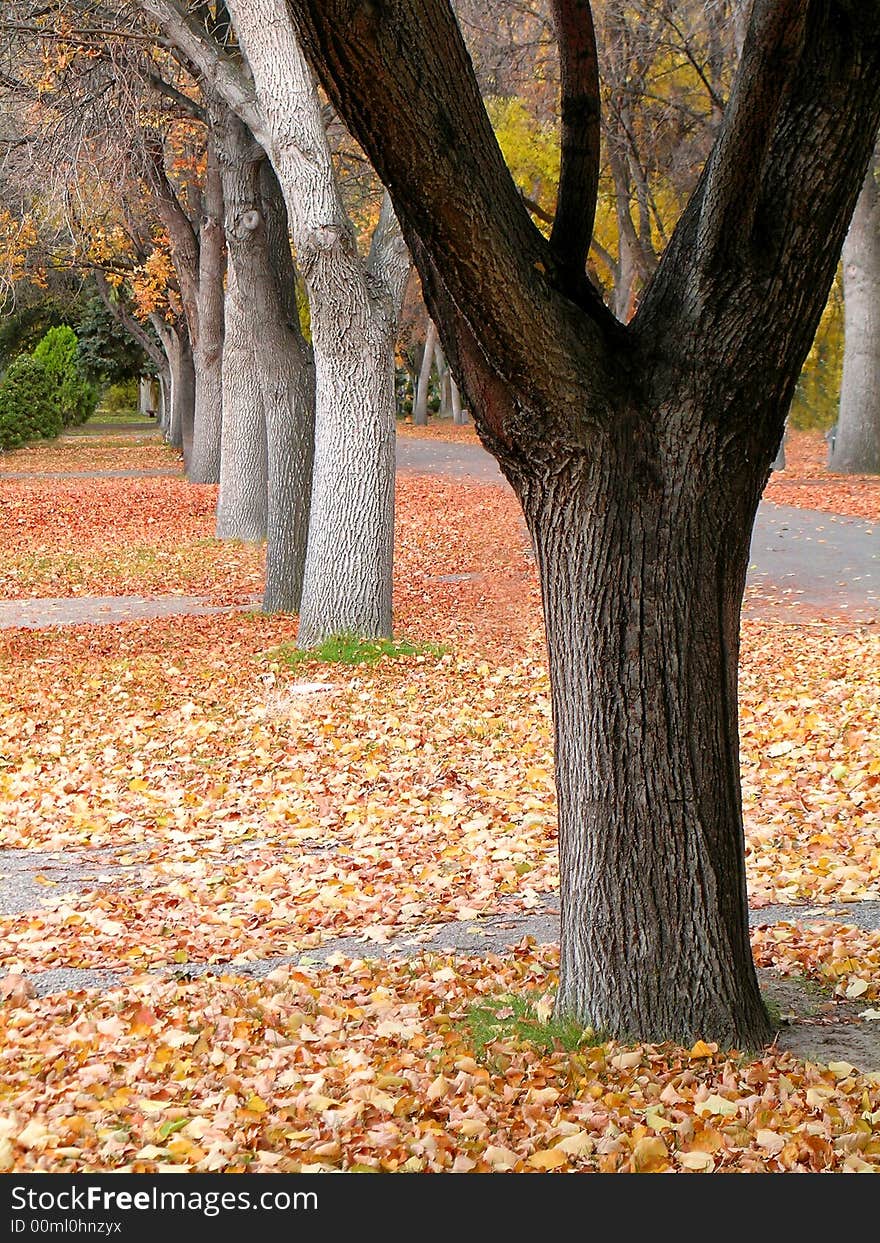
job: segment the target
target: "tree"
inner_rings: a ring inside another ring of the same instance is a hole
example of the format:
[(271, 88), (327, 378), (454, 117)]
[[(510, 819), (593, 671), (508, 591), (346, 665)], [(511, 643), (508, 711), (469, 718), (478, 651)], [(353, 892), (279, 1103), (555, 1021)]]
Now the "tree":
[(845, 346), (838, 421), (829, 457), (829, 469), (843, 473), (880, 473), (880, 193), (874, 161), (865, 179), (843, 249), (844, 322)]
[(392, 633), (395, 404), (393, 353), (399, 313), (410, 265), (389, 201), (382, 208), (366, 258), (360, 254), (355, 230), (342, 200), (317, 89), (294, 37), (282, 0), (257, 0), (229, 5), (244, 64), (206, 35), (182, 0), (137, 0), (141, 8), (155, 19), (167, 40), (199, 71), (205, 90), (217, 93), (248, 127), (269, 156), (284, 193), (297, 260), (308, 293), (315, 368), (315, 445), (311, 508), (298, 640), (306, 648), (331, 635), (348, 632), (371, 639)]
[(561, 64), (561, 168), (554, 224), (548, 240), (532, 224), (493, 136), (460, 30), (448, 0), (287, 0), (301, 44), (335, 104), (389, 189), (446, 351), (469, 402), (478, 430), (519, 496), (536, 549), (544, 603), (555, 725), (562, 910), (559, 1010), (612, 1035), (756, 1047), (771, 1035), (749, 951), (737, 727), (739, 622), (754, 514), (781, 439), (787, 408), (824, 305), (880, 121), (880, 3), (874, 0), (755, 0), (736, 79), (706, 166), (628, 326), (611, 314), (585, 273), (597, 198), (600, 129), (597, 54), (589, 0), (554, 0)]

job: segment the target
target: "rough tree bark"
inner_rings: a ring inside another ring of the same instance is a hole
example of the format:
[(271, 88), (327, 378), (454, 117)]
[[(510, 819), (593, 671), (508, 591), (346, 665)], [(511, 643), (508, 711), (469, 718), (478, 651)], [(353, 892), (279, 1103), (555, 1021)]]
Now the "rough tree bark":
[(849, 0), (755, 0), (738, 74), (711, 157), (630, 325), (619, 323), (586, 276), (598, 164), (598, 93), (588, 0), (554, 0), (564, 84), (563, 114), (580, 118), (564, 131), (557, 228), (548, 244), (526, 213), (491, 130), (449, 0), (392, 0), (379, 6), (352, 0), (287, 0), (302, 44), (335, 104), (388, 186), (452, 366), (467, 393), (478, 430), (520, 497), (538, 554), (546, 620), (555, 724), (563, 936), (558, 1010), (616, 1036), (757, 1047), (771, 1035), (748, 944), (736, 694), (739, 620), (753, 517), (779, 443), (794, 386), (824, 306), (880, 119), (880, 3)]
[(297, 45), (283, 0), (250, 0), (229, 5), (247, 69), (208, 38), (179, 0), (139, 0), (140, 6), (159, 22), (166, 36), (248, 126), (269, 155), (284, 192), (298, 263), (309, 297), (315, 366), (315, 445), (313, 494), (298, 641), (308, 647), (333, 634), (349, 632), (365, 638), (391, 634), (395, 410), (393, 345), (410, 262), (390, 205), (383, 209), (366, 262), (358, 253), (354, 231), (339, 194), (315, 84)]
[(218, 537), (258, 543), (266, 538), (268, 525), (268, 453), (261, 381), (256, 359), (265, 326), (254, 322), (256, 271), (255, 253), (264, 243), (259, 190), (259, 167), (265, 156), (241, 122), (220, 104), (213, 110), (224, 115), (217, 120), (218, 150), (222, 175), (227, 243), (227, 283), (224, 313), (225, 325), (222, 368), (223, 410), (221, 467), (216, 526)]
[(829, 469), (841, 473), (880, 473), (880, 187), (875, 169), (872, 165), (863, 186), (842, 252), (844, 299), (845, 345), (838, 421), (828, 463)]
[(334, 634), (350, 633), (369, 638), (390, 635), (392, 627), (395, 403), (393, 349), (409, 261), (389, 204), (383, 210), (366, 263), (359, 257), (353, 231), (339, 194), (315, 85), (294, 37), (282, 0), (229, 4), (238, 36), (254, 79), (256, 99), (264, 122), (270, 155), (285, 194), (299, 266), (309, 294), (316, 388), (315, 445), (311, 510), (298, 642), (307, 648)]
[(194, 482), (218, 482), (222, 425), (222, 315), (225, 244), (222, 229), (222, 191), (213, 145), (209, 140), (202, 219), (197, 231), (180, 201), (166, 171), (164, 146), (157, 136), (149, 142), (151, 156), (148, 171), (160, 219), (168, 234), (187, 327), (187, 357), (182, 365), (193, 368), (193, 411), (185, 410), (187, 424), (180, 433), (178, 419), (172, 408), (172, 443), (182, 447), (188, 477)]
[(296, 301), (296, 276), (289, 243), (287, 215), (280, 186), (261, 146), (240, 119), (222, 103), (216, 103), (218, 144), (223, 175), (229, 266), (224, 354), (224, 433), (218, 523), (219, 536), (255, 540), (268, 536), (267, 569), (264, 607), (266, 611), (296, 611), (300, 605), (306, 548), (314, 441), (314, 369), (310, 350), (302, 334)]
[(195, 294), (197, 331), (194, 337), (193, 353), (196, 376), (195, 416), (192, 454), (188, 467), (188, 478), (194, 483), (217, 483), (220, 478), (223, 394), (222, 373), (224, 322), (224, 283), (226, 260), (226, 248), (223, 224), (223, 191), (215, 137), (209, 128), (199, 236), (197, 285)]
[(312, 350), (303, 337), (296, 297), (297, 279), (290, 248), (288, 216), (280, 183), (271, 165), (265, 160), (261, 168), (262, 213), (265, 233), (265, 260), (258, 284), (255, 306), (259, 320), (265, 325), (265, 342), (258, 354), (269, 450), (267, 571), (263, 605), (266, 612), (297, 612), (301, 607), (310, 519), (315, 439), (315, 368)]
[(182, 323), (175, 326), (165, 325), (159, 330), (168, 362), (170, 378), (170, 399), (167, 404), (165, 436), (171, 446), (183, 450), (185, 462), (191, 452), (195, 410), (195, 371), (192, 351), (186, 326)]

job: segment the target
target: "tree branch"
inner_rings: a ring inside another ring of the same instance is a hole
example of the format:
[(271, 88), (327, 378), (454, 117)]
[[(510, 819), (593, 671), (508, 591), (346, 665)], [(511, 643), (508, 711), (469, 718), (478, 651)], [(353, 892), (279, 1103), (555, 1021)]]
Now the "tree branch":
[(723, 124), (704, 173), (698, 245), (702, 264), (714, 262), (719, 249), (741, 246), (751, 233), (762, 184), (762, 172), (769, 153), (781, 109), (790, 92), (791, 82), (802, 53), (810, 0), (755, 0), (748, 34)]
[[(475, 75), (449, 0), (398, 0), (392, 5), (343, 0), (287, 0), (304, 51), (334, 102), (390, 192), (411, 254), (427, 256), (442, 274), (447, 301), (468, 324), (484, 353), (524, 397), (547, 409), (549, 394), (536, 392), (535, 350), (544, 351), (574, 384), (585, 360), (604, 356), (607, 336), (615, 330), (615, 320), (585, 277), (578, 299), (548, 243), (530, 219), (502, 155), (484, 107)], [(452, 329), (439, 313), (433, 316), (445, 335)], [(589, 318), (577, 314), (576, 300)]]
[(108, 281), (102, 272), (95, 271), (94, 277), (100, 298), (107, 310), (136, 342), (159, 369), (164, 369), (167, 365), (163, 352), (156, 342), (122, 302), (112, 298)]
[(188, 117), (203, 123), (208, 123), (205, 109), (178, 89), (166, 81), (157, 74), (151, 72), (146, 75), (146, 79), (155, 92), (173, 102), (178, 110)]
[(180, 0), (135, 0), (141, 10), (156, 22), (174, 49), (180, 52), (196, 70), (209, 88), (213, 89), (250, 129), (264, 148), (268, 142), (259, 110), (256, 105), (250, 84), (235, 60), (221, 49), (190, 14)]
[(590, 0), (552, 0), (559, 47), (561, 87), (561, 160), (556, 212), (549, 245), (560, 263), (582, 282), (593, 229), (598, 194), (600, 151), (600, 104), (598, 58)]

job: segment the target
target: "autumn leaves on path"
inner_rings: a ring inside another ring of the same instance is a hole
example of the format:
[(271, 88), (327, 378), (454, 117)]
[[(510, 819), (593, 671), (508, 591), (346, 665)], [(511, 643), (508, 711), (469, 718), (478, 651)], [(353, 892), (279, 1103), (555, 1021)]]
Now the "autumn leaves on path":
[[(229, 612), (0, 633), (0, 843), (16, 867), (32, 856), (27, 886), (0, 919), (4, 977), (26, 977), (0, 1009), (3, 1040), (0, 1166), (57, 1169), (251, 1168), (562, 1169), (861, 1168), (879, 1163), (880, 1082), (836, 1061), (833, 1069), (807, 1068), (786, 1054), (735, 1064), (714, 1050), (624, 1049), (547, 1036), (546, 1049), (521, 1033), (511, 997), (525, 998), (541, 1026), (554, 985), (555, 950), (523, 944), (517, 951), (479, 952), (527, 916), (552, 912), (557, 881), (549, 703), (536, 582), (513, 498), (497, 487), (408, 475), (398, 481), (396, 629), (423, 653), (358, 667), (284, 662), (295, 622), (246, 611), (263, 571), (261, 550), (212, 539), (212, 491), (171, 478), (1, 481), (4, 597), (186, 593), (231, 606)], [(839, 906), (880, 902), (880, 764), (878, 757), (880, 635), (871, 626), (819, 630), (747, 620), (740, 699), (751, 904), (799, 904), (807, 918), (754, 929), (758, 965), (813, 980), (822, 993), (816, 1024), (880, 1014), (880, 932), (843, 926)], [(114, 990), (27, 996), (46, 972), (99, 969), (120, 981)], [(473, 953), (440, 954), (431, 938), (445, 924), (472, 930)], [(248, 980), (249, 963), (288, 958), (267, 980)], [(487, 1007), (498, 1028), (485, 1054), (477, 1011)], [(124, 446), (143, 467), (168, 451)], [(175, 979), (213, 966), (223, 978)], [(84, 465), (102, 447), (83, 445)]]

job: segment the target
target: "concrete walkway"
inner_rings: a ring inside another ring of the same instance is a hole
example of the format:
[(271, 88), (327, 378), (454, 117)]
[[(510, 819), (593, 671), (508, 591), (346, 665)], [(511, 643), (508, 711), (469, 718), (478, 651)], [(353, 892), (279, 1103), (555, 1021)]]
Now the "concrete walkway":
[(50, 598), (0, 601), (0, 630), (14, 628), (39, 629), (70, 625), (92, 624), (103, 625), (135, 620), (182, 615), (203, 615), (229, 612), (236, 606), (214, 605), (203, 597), (189, 596), (162, 596), (147, 598), (136, 596), (102, 597), (84, 596), (80, 597)]
[(48, 471), (0, 471), (0, 482), (7, 480), (19, 481), (33, 479), (115, 479), (138, 478), (180, 477), (181, 473), (178, 467), (138, 469), (83, 470), (79, 471), (66, 470)]
[[(748, 583), (756, 592), (783, 601), (793, 614), (799, 608), (821, 613), (846, 613), (854, 622), (871, 620), (880, 615), (880, 526), (858, 519), (764, 502), (759, 509), (752, 544)], [(138, 616), (162, 616), (177, 613), (213, 611), (203, 601), (189, 596), (147, 601), (132, 597), (94, 599), (91, 614), (83, 601), (73, 603), (70, 621), (64, 621), (64, 602), (52, 601), (30, 602), (16, 614), (17, 602), (0, 603), (0, 628), (12, 625), (49, 625), (120, 620)], [(507, 487), (495, 460), (479, 444), (455, 443), (403, 435), (396, 440), (397, 472), (439, 475), (438, 477)], [(152, 469), (18, 472), (0, 472), (0, 481), (32, 478), (107, 479), (173, 477), (181, 473), (174, 467)], [(156, 429), (154, 424), (102, 425), (111, 429)]]

